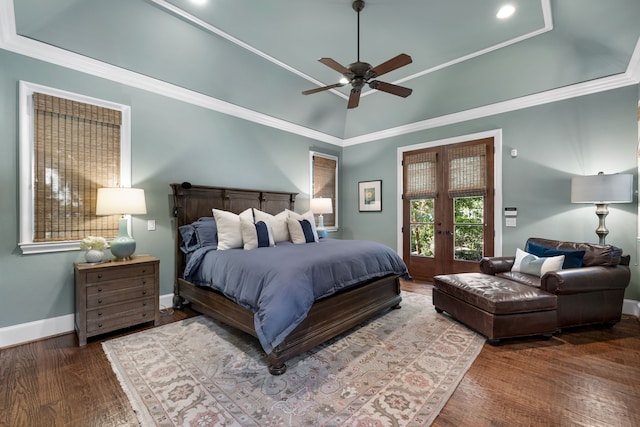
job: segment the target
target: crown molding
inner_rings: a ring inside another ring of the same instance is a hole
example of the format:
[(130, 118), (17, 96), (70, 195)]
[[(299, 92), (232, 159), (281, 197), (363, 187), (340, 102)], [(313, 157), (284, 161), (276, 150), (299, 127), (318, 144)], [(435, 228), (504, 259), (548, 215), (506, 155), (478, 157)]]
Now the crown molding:
[[(398, 136), (517, 110), (640, 83), (640, 38), (637, 43), (626, 71), (620, 74), (480, 107), (345, 139), (337, 137), (242, 107), (175, 85), (96, 60), (18, 35), (15, 26), (13, 0), (0, 0), (0, 48), (9, 51), (150, 92), (266, 126), (315, 140), (343, 147), (355, 145)], [(550, 18), (550, 8), (547, 0), (542, 0), (543, 7), (548, 5), (544, 16)], [(152, 0), (157, 3), (161, 0)]]

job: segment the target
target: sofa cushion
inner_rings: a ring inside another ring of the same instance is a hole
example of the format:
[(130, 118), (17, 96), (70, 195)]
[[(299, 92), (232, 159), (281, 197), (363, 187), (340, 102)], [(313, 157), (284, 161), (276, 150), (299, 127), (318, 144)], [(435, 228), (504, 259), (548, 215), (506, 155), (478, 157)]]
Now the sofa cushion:
[(615, 266), (621, 263), (622, 249), (611, 245), (601, 245), (585, 243), (579, 243), (569, 242), (540, 238), (528, 238), (527, 245), (531, 242), (551, 249), (575, 251), (585, 251), (583, 262), (583, 267), (596, 266)]
[(557, 306), (557, 296), (530, 286), (524, 285), (505, 278), (478, 273), (461, 273), (457, 274), (434, 276), (434, 286), (443, 292), (493, 314), (508, 314), (530, 312), (546, 310), (555, 310)]

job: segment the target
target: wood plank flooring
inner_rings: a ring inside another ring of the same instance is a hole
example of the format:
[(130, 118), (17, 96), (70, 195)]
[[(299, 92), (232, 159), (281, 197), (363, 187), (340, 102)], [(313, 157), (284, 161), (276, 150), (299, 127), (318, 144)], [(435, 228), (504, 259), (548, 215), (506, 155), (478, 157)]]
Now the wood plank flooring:
[[(621, 323), (610, 329), (581, 328), (558, 335), (549, 340), (526, 339), (509, 341), (499, 346), (486, 345), (433, 424), (439, 426), (640, 426), (640, 324), (636, 318), (625, 316)], [(98, 340), (91, 340), (86, 347), (78, 348), (75, 333), (0, 350), (0, 426), (83, 426), (138, 426), (136, 417), (114, 374)], [(168, 323), (196, 315), (189, 309), (161, 315), (161, 323)], [(431, 294), (431, 285), (405, 282), (401, 286), (408, 291)]]

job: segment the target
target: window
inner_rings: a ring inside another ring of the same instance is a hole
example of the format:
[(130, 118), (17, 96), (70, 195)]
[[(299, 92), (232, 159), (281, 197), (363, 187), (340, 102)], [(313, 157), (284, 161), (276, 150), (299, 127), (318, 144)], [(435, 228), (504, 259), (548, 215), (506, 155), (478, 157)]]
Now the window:
[(311, 198), (331, 198), (333, 207), (333, 214), (323, 214), (325, 229), (334, 231), (338, 229), (338, 158), (332, 155), (311, 151), (310, 154), (310, 168), (311, 174), (310, 181), (311, 185), (310, 192)]
[(80, 239), (88, 235), (98, 235), (106, 238), (115, 237), (118, 231), (117, 216), (99, 217), (95, 215), (96, 192), (99, 187), (130, 186), (130, 112), (129, 107), (20, 81), (20, 248), (24, 254), (78, 249)]

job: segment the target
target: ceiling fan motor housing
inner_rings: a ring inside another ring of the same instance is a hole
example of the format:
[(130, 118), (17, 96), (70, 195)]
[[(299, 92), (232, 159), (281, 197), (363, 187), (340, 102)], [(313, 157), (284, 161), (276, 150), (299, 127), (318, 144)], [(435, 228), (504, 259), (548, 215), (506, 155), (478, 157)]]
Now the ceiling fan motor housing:
[(363, 10), (364, 9), (365, 3), (363, 0), (354, 0), (352, 4), (352, 8), (357, 12), (359, 12)]

